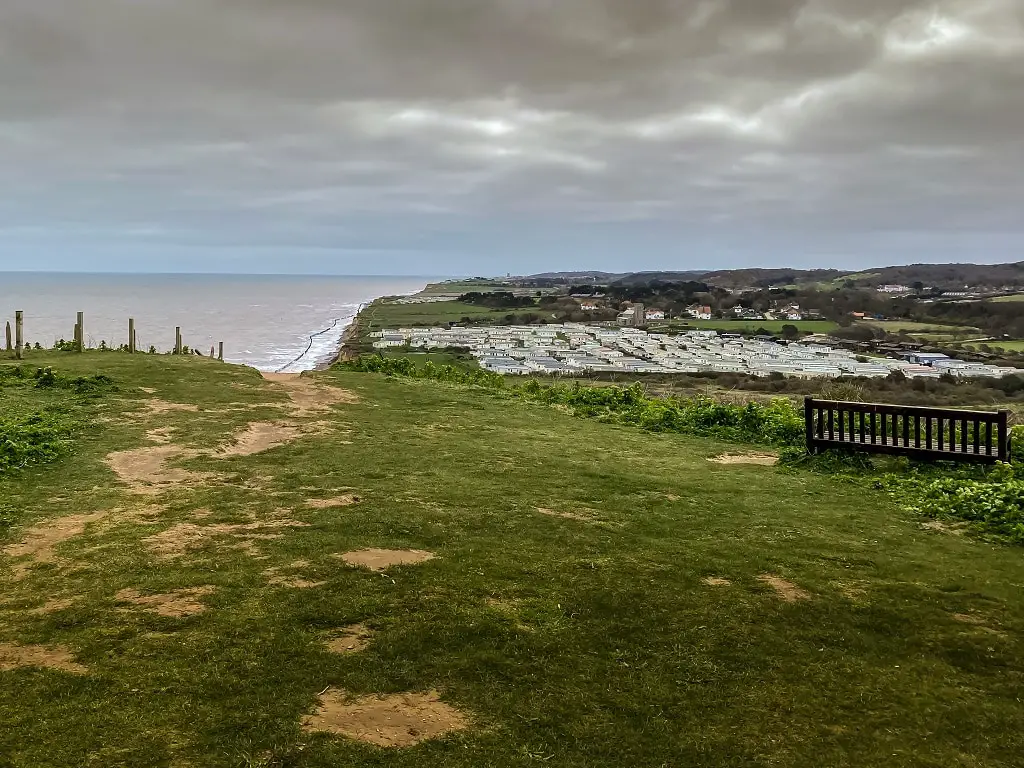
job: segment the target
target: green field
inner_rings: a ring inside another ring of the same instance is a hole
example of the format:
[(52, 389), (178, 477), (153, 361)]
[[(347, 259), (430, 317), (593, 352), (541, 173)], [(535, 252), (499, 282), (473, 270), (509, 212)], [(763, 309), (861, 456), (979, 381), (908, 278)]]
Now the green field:
[(360, 314), (361, 332), (386, 328), (441, 325), (448, 323), (461, 321), (465, 316), (473, 320), (501, 320), (511, 313), (529, 311), (528, 309), (493, 309), (457, 301), (445, 301), (419, 304), (374, 303)]
[[(989, 341), (984, 343), (994, 350), (1002, 350), (1010, 352), (1024, 352), (1024, 340), (1002, 340), (998, 341)], [(977, 350), (980, 349), (981, 344), (966, 344), (965, 347)]]
[(989, 299), (989, 301), (996, 303), (1024, 302), (1024, 294), (1013, 294), (1015, 295), (1003, 296)]
[[(1024, 599), (1022, 550), (930, 529), (878, 492), (831, 476), (707, 460), (745, 447), (609, 424), (478, 390), (426, 381), (337, 372), (270, 382), (248, 369), (196, 358), (88, 353), (32, 355), (28, 369), (52, 364), (59, 373), (107, 373), (117, 390), (86, 394), (25, 384), (0, 388), (6, 418), (46, 407), (75, 421), (73, 452), (59, 461), (0, 475), (0, 764), (13, 768), (148, 767), (561, 768), (803, 766), (1013, 766), (1024, 752)], [(372, 547), (421, 561), (375, 571), (355, 564)], [(379, 746), (400, 717), (410, 718), (403, 746)], [(445, 724), (452, 732), (413, 745)]]
[(905, 333), (914, 334), (921, 333), (937, 335), (939, 334), (960, 335), (981, 333), (979, 329), (971, 327), (958, 325), (948, 325), (910, 321), (887, 321), (863, 320), (858, 323), (882, 329), (890, 333)]
[(473, 292), (511, 291), (515, 289), (511, 284), (493, 280), (456, 280), (448, 282), (434, 283), (427, 285), (421, 293), (423, 295), (438, 295), (461, 294)]
[(801, 332), (816, 333), (828, 333), (839, 327), (836, 323), (824, 320), (809, 320), (795, 321), (775, 320), (771, 321), (729, 320), (681, 320), (671, 322), (671, 327), (684, 329), (714, 330), (739, 333), (754, 333), (761, 329), (773, 334), (781, 333), (783, 327), (787, 325), (796, 326)]

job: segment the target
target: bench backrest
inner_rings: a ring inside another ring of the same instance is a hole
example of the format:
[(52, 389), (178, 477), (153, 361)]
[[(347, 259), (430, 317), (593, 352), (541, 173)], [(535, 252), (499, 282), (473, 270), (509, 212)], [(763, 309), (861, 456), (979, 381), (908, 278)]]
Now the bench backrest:
[(808, 396), (805, 401), (805, 413), (807, 448), (811, 454), (829, 448), (841, 448), (877, 453), (908, 455), (931, 459), (982, 462), (1010, 461), (1009, 412), (1004, 410), (993, 412), (866, 403), (817, 400)]

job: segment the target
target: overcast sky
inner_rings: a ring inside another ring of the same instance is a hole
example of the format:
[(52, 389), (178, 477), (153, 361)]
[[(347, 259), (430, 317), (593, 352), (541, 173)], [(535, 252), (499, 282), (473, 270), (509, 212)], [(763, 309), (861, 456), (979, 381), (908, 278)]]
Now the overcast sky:
[(526, 273), (551, 269), (688, 269), (736, 266), (852, 266), (919, 261), (1009, 261), (1024, 257), (1024, 0), (246, 0), (0, 0), (0, 268), (442, 274)]

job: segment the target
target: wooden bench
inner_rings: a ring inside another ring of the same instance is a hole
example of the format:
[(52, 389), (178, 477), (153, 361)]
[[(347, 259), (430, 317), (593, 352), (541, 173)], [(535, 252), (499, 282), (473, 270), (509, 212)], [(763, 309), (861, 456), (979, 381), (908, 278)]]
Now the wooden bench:
[(1005, 410), (995, 412), (904, 406), (884, 404), (817, 400), (808, 396), (805, 401), (806, 440), (808, 452), (812, 454), (834, 448), (881, 454), (905, 455), (923, 459), (971, 462), (1007, 462), (1010, 458), (1009, 412)]

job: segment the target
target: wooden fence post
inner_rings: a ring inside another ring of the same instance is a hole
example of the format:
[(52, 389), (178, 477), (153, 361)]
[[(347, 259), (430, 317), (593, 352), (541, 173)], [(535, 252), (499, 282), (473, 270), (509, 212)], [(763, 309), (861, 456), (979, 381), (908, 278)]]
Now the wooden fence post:
[(182, 354), (182, 347), (181, 328), (176, 326), (175, 331), (175, 337), (174, 354), (178, 355)]
[(24, 338), (23, 329), (23, 311), (17, 310), (15, 313), (15, 355), (18, 360), (22, 359), (23, 355)]
[(223, 361), (224, 359), (224, 344), (222, 341), (218, 343), (218, 360)]
[(999, 461), (1006, 462), (1010, 460), (1009, 410), (999, 410), (998, 415), (997, 427), (998, 433), (998, 457)]
[(136, 345), (135, 322), (134, 318), (129, 318), (128, 323), (128, 349), (129, 353), (134, 354), (136, 351)]
[(84, 312), (78, 312), (77, 315), (77, 326), (76, 324), (77, 334), (76, 343), (78, 352), (83, 352), (85, 348), (84, 335)]
[(805, 419), (805, 430), (806, 448), (808, 453), (812, 454), (816, 453), (814, 442), (813, 400), (811, 396), (805, 397), (804, 409)]
[(12, 329), (9, 321), (7, 321), (6, 326), (6, 351), (9, 353), (13, 351)]

